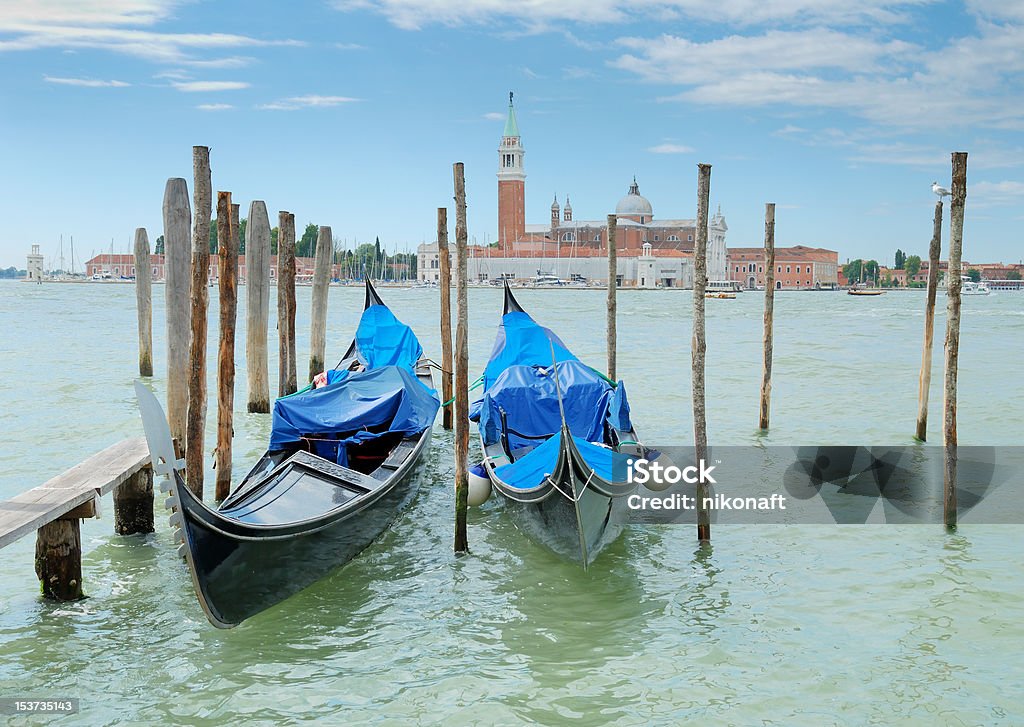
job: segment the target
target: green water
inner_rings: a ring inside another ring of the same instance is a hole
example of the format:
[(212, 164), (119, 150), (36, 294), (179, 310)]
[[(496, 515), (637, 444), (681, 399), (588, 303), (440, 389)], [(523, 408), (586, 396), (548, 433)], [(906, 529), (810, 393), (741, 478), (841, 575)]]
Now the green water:
[[(298, 596), (229, 632), (209, 627), (195, 599), (184, 564), (175, 557), (164, 511), (158, 511), (157, 533), (144, 537), (113, 536), (109, 497), (102, 519), (83, 522), (84, 583), (90, 599), (68, 605), (42, 601), (33, 572), (31, 536), (0, 551), (0, 697), (80, 698), (81, 714), (63, 722), (91, 724), (278, 724), (309, 717), (326, 723), (581, 724), (892, 725), (1024, 724), (1023, 532), (1019, 526), (964, 526), (954, 535), (930, 526), (736, 526), (716, 528), (712, 549), (699, 551), (690, 527), (634, 525), (586, 572), (558, 560), (517, 532), (494, 501), (470, 514), (470, 557), (452, 556), (451, 436), (437, 428), (423, 490), (390, 531), (359, 558)], [(708, 301), (708, 434), (712, 444), (905, 444), (914, 428), (924, 296), (895, 292), (867, 299), (828, 293), (777, 294), (772, 432), (755, 433), (760, 375), (761, 295), (745, 293), (733, 301)], [(0, 283), (1, 499), (36, 485), (119, 439), (141, 433), (131, 385), (136, 371), (134, 287), (117, 285), (28, 285)], [(648, 443), (687, 444), (692, 436), (689, 390), (690, 292), (623, 292), (619, 299), (619, 375), (627, 381), (634, 421)], [(961, 444), (1018, 445), (1024, 441), (1024, 293), (964, 299), (958, 430)], [(519, 300), (584, 360), (603, 368), (604, 294), (598, 291), (523, 291)], [(381, 290), (383, 298), (418, 332), (428, 355), (438, 358), (436, 290)], [(470, 295), (471, 375), (475, 377), (490, 350), (500, 309), (500, 290), (474, 289)], [(341, 357), (354, 329), (361, 290), (331, 289), (328, 359)], [(269, 417), (236, 412), (236, 469), (253, 461), (266, 445)], [(163, 288), (155, 287), (156, 391), (164, 394)], [(940, 410), (944, 300), (939, 297), (932, 412)], [(309, 288), (299, 289), (299, 371), (308, 357)], [(244, 363), (239, 345), (237, 401), (244, 408)], [(276, 350), (271, 349), (271, 381), (276, 383)]]

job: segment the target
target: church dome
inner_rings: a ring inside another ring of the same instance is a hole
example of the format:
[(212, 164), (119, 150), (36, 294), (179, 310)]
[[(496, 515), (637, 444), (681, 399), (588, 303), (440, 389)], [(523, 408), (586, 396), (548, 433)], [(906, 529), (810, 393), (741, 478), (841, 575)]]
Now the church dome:
[(620, 199), (616, 206), (616, 215), (621, 216), (640, 216), (649, 219), (653, 216), (653, 212), (651, 204), (648, 200), (639, 193), (638, 185), (635, 178), (629, 189), (628, 193)]

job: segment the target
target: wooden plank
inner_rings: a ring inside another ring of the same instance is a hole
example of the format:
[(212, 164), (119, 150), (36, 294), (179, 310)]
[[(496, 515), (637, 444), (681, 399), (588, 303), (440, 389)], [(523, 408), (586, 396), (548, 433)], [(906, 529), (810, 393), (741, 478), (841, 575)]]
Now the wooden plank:
[(139, 437), (121, 441), (39, 486), (0, 503), (0, 549), (37, 529), (43, 525), (68, 514), (73, 510), (108, 493), (151, 463), (145, 438)]
[(92, 502), (96, 497), (95, 490), (71, 488), (46, 488), (38, 487), (0, 503), (0, 549), (5, 546), (35, 531), (87, 502)]

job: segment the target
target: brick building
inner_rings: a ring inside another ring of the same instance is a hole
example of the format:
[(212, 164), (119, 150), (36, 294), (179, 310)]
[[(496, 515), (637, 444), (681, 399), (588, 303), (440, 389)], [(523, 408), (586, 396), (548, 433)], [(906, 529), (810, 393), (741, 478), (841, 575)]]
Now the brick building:
[[(780, 289), (830, 289), (838, 286), (838, 252), (825, 249), (799, 245), (791, 247), (775, 248), (775, 288)], [(746, 289), (763, 288), (765, 284), (764, 251), (762, 247), (750, 248), (727, 248), (729, 279)]]
[[(134, 254), (100, 254), (85, 262), (87, 276), (116, 278), (123, 277), (134, 278), (136, 274)], [(315, 265), (314, 257), (296, 257), (296, 278), (299, 283), (311, 281)], [(164, 254), (150, 254), (150, 260), (152, 281), (162, 282), (164, 278)], [(216, 256), (212, 256), (209, 272), (209, 278), (212, 283), (218, 280), (219, 272)], [(244, 282), (246, 275), (245, 255), (240, 255), (238, 263), (238, 280)], [(276, 279), (278, 264), (277, 255), (270, 255), (270, 276), (272, 281)], [(339, 278), (341, 265), (336, 264), (332, 266), (332, 278)]]
[[(497, 251), (503, 257), (516, 258), (534, 254), (568, 258), (590, 256), (582, 250), (591, 250), (607, 254), (607, 219), (581, 220), (574, 217), (571, 201), (567, 196), (563, 208), (556, 197), (551, 206), (549, 222), (542, 224), (527, 224), (525, 220), (525, 153), (510, 93), (507, 118), (498, 152), (498, 220)], [(696, 221), (691, 218), (656, 218), (650, 201), (641, 194), (635, 177), (626, 194), (616, 203), (615, 212), (617, 217), (616, 248), (623, 257), (641, 256), (645, 244), (651, 245), (654, 254), (669, 257), (692, 255), (696, 238)], [(710, 280), (726, 280), (726, 235), (728, 227), (720, 208), (708, 222), (708, 276)]]

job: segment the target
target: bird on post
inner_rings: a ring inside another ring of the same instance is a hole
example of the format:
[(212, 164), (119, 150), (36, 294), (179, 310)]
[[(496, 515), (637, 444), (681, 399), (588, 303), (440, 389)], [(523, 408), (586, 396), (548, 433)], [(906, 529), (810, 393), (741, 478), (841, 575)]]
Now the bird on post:
[(940, 198), (944, 197), (952, 195), (949, 189), (941, 186), (936, 182), (938, 181), (933, 181), (932, 187), (932, 191)]

